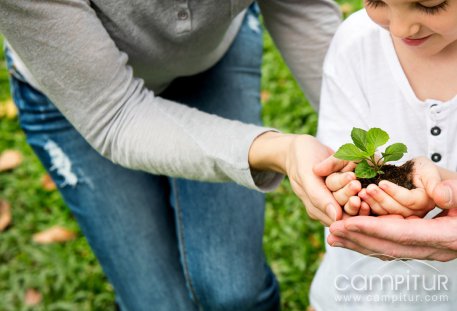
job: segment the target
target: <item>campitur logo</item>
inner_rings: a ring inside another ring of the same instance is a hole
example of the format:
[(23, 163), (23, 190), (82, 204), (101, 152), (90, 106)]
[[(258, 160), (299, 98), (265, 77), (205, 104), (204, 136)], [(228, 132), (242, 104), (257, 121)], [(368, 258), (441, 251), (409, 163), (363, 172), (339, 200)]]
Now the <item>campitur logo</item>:
[[(451, 283), (448, 275), (442, 273), (435, 267), (427, 262), (408, 258), (397, 258), (382, 254), (374, 254), (364, 257), (354, 262), (341, 273), (336, 276), (334, 280), (334, 287), (336, 291), (335, 300), (342, 303), (388, 303), (386, 304), (442, 303), (449, 302), (451, 289)], [(391, 259), (388, 261), (382, 261), (374, 257), (381, 257)]]

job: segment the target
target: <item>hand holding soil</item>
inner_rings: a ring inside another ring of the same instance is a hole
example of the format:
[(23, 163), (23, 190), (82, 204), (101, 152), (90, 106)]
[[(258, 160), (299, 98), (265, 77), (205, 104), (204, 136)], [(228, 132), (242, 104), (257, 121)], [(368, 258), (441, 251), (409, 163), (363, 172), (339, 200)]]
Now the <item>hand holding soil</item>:
[[(430, 194), (433, 186), (441, 180), (436, 166), (425, 158), (418, 158), (413, 161), (409, 161), (400, 166), (384, 164), (389, 161), (396, 161), (402, 158), (403, 154), (407, 152), (407, 147), (401, 143), (396, 143), (387, 147), (384, 152), (378, 152), (377, 148), (387, 143), (390, 135), (378, 128), (373, 128), (367, 131), (362, 129), (354, 128), (351, 133), (354, 144), (346, 144), (340, 147), (334, 156), (335, 158), (322, 163), (315, 168), (316, 173), (323, 177), (327, 173), (341, 170), (341, 172), (330, 174), (326, 179), (326, 185), (333, 193), (335, 198), (344, 209), (345, 213), (352, 216), (357, 215), (382, 215), (395, 214), (403, 217), (416, 216), (422, 217), (435, 207), (435, 203), (427, 194), (426, 187), (430, 188)], [(337, 158), (343, 160), (339, 164)]]
[[(418, 219), (414, 217), (404, 218), (400, 216), (389, 215), (378, 217), (344, 217), (345, 219), (334, 222), (330, 227), (330, 234), (327, 240), (331, 246), (348, 248), (363, 254), (389, 254), (395, 257), (447, 261), (457, 258), (457, 240), (455, 234), (457, 226), (457, 173), (438, 168), (431, 161), (424, 157), (414, 158), (414, 167), (413, 182), (421, 185), (437, 205), (445, 210), (433, 219)], [(355, 175), (352, 171), (355, 166), (350, 162), (330, 157), (314, 167), (315, 174), (324, 177), (328, 175), (326, 182), (327, 188), (339, 186), (339, 190), (332, 190), (336, 196), (349, 202), (351, 198), (361, 198), (352, 196), (351, 188), (361, 187), (360, 182), (355, 179)]]

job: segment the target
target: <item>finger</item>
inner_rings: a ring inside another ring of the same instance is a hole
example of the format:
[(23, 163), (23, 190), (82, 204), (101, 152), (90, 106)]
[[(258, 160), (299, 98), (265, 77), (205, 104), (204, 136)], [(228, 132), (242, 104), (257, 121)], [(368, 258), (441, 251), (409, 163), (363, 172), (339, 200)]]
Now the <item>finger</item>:
[(307, 209), (308, 216), (313, 220), (317, 220), (322, 224), (327, 227), (331, 225), (334, 221), (327, 215), (318, 209), (314, 207), (312, 207)]
[[(330, 191), (326, 188), (322, 179), (320, 178), (310, 178), (315, 181), (313, 182), (311, 188), (306, 188), (310, 190), (311, 195), (307, 195), (302, 189), (305, 188), (299, 185), (295, 180), (291, 179), (291, 184), (294, 191), (301, 200), (306, 208), (308, 214), (311, 219), (321, 221), (327, 225), (327, 226), (337, 219), (338, 215), (340, 220), (342, 212), (341, 208), (334, 199)], [(317, 206), (322, 206), (322, 210)]]
[(384, 209), (388, 214), (399, 214), (404, 216), (408, 216), (412, 215), (414, 211), (400, 204), (389, 195), (385, 193), (382, 189), (375, 185), (371, 184), (366, 188), (367, 194), (374, 200), (369, 202), (371, 208), (375, 211)]
[(367, 189), (362, 189), (359, 193), (358, 195), (365, 203), (369, 205), (370, 209), (374, 214), (379, 215), (385, 215), (389, 213), (381, 206), (377, 203), (375, 199), (370, 196), (367, 191)]
[[(378, 251), (371, 249), (364, 248), (363, 246), (357, 244), (350, 240), (330, 234), (327, 238), (328, 244), (333, 247), (337, 247), (349, 249), (368, 256), (378, 258), (384, 261), (389, 261), (401, 259), (406, 259), (405, 257), (401, 257), (401, 258), (390, 255), (387, 251)], [(371, 243), (377, 243), (377, 245), (380, 245), (380, 249), (383, 249), (382, 241), (376, 240), (377, 241), (372, 240)], [(389, 247), (388, 243), (384, 247)], [(411, 257), (407, 257), (407, 259), (411, 259)]]
[(430, 160), (423, 157), (420, 157), (414, 160), (413, 173), (413, 182), (416, 186), (420, 185), (421, 188), (425, 188), (427, 193), (431, 196), (435, 188), (441, 181), (441, 177), (438, 171), (434, 165)]
[[(321, 217), (323, 213), (327, 217), (322, 217), (322, 221), (328, 224), (337, 219), (341, 219), (342, 215), (342, 209), (334, 198), (332, 194), (325, 185), (323, 178), (313, 173), (313, 169), (314, 165), (329, 157), (332, 151), (327, 147), (323, 145), (314, 137), (307, 135), (297, 135), (294, 140), (291, 158), (287, 168), (288, 174), (293, 190), (300, 198), (305, 205), (307, 210), (311, 212), (314, 217)], [(308, 151), (313, 149), (313, 153)]]
[(354, 217), (348, 214), (343, 212), (342, 220), (352, 217)]
[(350, 197), (356, 196), (361, 189), (361, 185), (359, 181), (355, 180), (353, 180), (348, 184), (341, 189), (332, 193), (337, 202), (341, 205), (345, 205), (348, 201)]
[(434, 216), (436, 217), (434, 218), (447, 216), (452, 217), (457, 217), (457, 208), (454, 208), (450, 209), (446, 209), (441, 212), (441, 213), (436, 216)]
[(351, 172), (344, 172), (346, 173), (336, 172), (338, 173), (333, 173), (328, 176), (325, 180), (325, 183), (329, 190), (334, 192), (340, 190), (345, 186), (356, 179), (355, 173)]
[(401, 215), (397, 214), (389, 214), (387, 215), (383, 215), (378, 217), (378, 218), (382, 218), (386, 219), (384, 218), (397, 219), (405, 219), (405, 217)]
[(354, 216), (359, 214), (360, 209), (361, 205), (361, 201), (359, 197), (355, 196), (353, 196), (349, 198), (347, 202), (344, 206), (344, 211), (349, 215)]
[(353, 172), (355, 169), (357, 165), (357, 164), (353, 162), (350, 162), (340, 171), (345, 172)]
[[(336, 221), (330, 228), (330, 233), (327, 238), (327, 242), (332, 246), (337, 247), (342, 247), (350, 249), (366, 255), (375, 255), (384, 254), (384, 251), (379, 252), (373, 249), (370, 243), (376, 243), (380, 249), (384, 249), (384, 247), (388, 247), (388, 244), (384, 241), (368, 236), (362, 237), (362, 243), (360, 244), (356, 243), (352, 240), (347, 238), (346, 235), (354, 235), (355, 233), (347, 231), (344, 225), (344, 221)], [(365, 246), (363, 242), (365, 242)]]
[(333, 156), (328, 157), (328, 158), (321, 162), (316, 164), (313, 168), (313, 172), (317, 175), (322, 177), (327, 176), (335, 172), (338, 172), (343, 170), (346, 171), (351, 171), (355, 167), (354, 163), (338, 159)]
[[(308, 210), (313, 210), (314, 215), (318, 216), (323, 215), (328, 216), (322, 219), (327, 223), (330, 223), (336, 220), (341, 219), (342, 215), (342, 209), (338, 203), (334, 198), (331, 192), (326, 187), (322, 178), (315, 176), (310, 176), (305, 180), (303, 181), (304, 187), (301, 189), (307, 189), (307, 195), (299, 195), (299, 196), (305, 204)], [(296, 191), (297, 195), (299, 193)]]
[(451, 209), (444, 209), (439, 213), (437, 215), (433, 216), (433, 218), (448, 217), (457, 217), (457, 208), (453, 208)]
[(371, 212), (371, 210), (368, 204), (367, 203), (362, 201), (361, 204), (359, 212), (359, 216), (369, 216)]
[(391, 182), (386, 180), (383, 180), (379, 182), (379, 188), (380, 188), (386, 193), (392, 197), (395, 198), (396, 201), (405, 206), (408, 206), (413, 205), (414, 202), (410, 190), (407, 189), (403, 187), (397, 185)]
[(335, 247), (344, 248), (352, 250), (365, 255), (371, 255), (373, 251), (364, 248), (359, 245), (356, 244), (349, 240), (330, 234), (327, 238), (327, 242), (330, 246)]
[(457, 208), (457, 180), (447, 180), (442, 182), (436, 186), (432, 193), (432, 197), (438, 206), (445, 209)]
[(456, 229), (457, 231), (457, 217), (442, 217), (434, 219), (413, 219), (409, 220), (403, 219), (394, 219), (379, 217), (353, 217), (344, 221), (344, 228), (349, 231), (363, 234), (375, 238), (392, 241), (398, 244), (420, 246), (457, 250)]
[(358, 233), (346, 232), (331, 229), (331, 233), (327, 239), (328, 243), (333, 246), (335, 243), (340, 247), (348, 248), (364, 254), (377, 257), (384, 260), (401, 259), (409, 259), (413, 258), (444, 261), (448, 261), (457, 258), (457, 251), (442, 249), (437, 249), (432, 247), (422, 246), (406, 245), (398, 244), (392, 241), (375, 238)]
[(428, 211), (434, 207), (434, 204), (427, 194), (423, 188), (417, 188), (410, 190), (395, 184), (386, 180), (382, 180), (379, 184), (379, 188), (380, 188), (402, 206), (412, 209), (419, 210), (424, 210)]
[[(358, 232), (352, 232), (347, 230), (347, 225), (345, 225), (343, 221), (337, 221), (330, 228), (331, 235), (329, 235), (328, 240), (331, 246), (336, 240), (345, 247), (348, 247), (359, 252), (369, 255), (377, 254), (378, 256), (382, 255), (388, 258), (415, 258), (418, 256), (429, 256), (437, 251), (435, 248), (425, 247), (421, 247), (399, 244), (393, 241), (375, 237)], [(374, 220), (393, 218), (390, 216), (383, 216), (383, 218), (365, 217), (363, 218), (370, 218)]]

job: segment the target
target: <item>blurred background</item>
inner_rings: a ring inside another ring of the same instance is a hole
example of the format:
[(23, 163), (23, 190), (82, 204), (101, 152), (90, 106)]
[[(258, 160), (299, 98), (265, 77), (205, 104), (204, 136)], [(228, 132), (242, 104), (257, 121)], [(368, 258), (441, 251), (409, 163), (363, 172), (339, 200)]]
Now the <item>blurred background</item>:
[[(35, 310), (58, 311), (69, 310), (114, 310), (114, 293), (73, 217), (61, 199), (53, 183), (26, 142), (17, 120), (17, 113), (9, 93), (8, 75), (3, 55), (0, 51), (0, 311)], [(324, 253), (323, 229), (320, 224), (309, 219), (302, 204), (294, 195), (286, 179), (276, 191), (267, 195), (266, 226), (264, 240), (264, 247), (269, 261), (281, 284), (282, 304), (283, 310), (309, 310), (308, 294), (311, 281)], [(315, 134), (318, 116), (310, 106), (276, 50), (269, 35), (265, 32), (262, 86), (263, 119), (265, 124), (285, 132)], [(339, 1), (344, 17), (362, 7), (360, 0)], [(0, 46), (3, 41), (0, 35)]]

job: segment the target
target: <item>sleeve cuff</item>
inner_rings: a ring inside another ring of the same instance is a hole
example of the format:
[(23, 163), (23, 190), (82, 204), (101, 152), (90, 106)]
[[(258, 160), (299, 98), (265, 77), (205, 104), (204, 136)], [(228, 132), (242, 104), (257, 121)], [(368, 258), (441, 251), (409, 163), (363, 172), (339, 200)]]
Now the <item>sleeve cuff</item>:
[(271, 171), (267, 171), (251, 170), (249, 166), (248, 159), (247, 160), (250, 147), (255, 138), (268, 131), (279, 132), (278, 130), (271, 128), (256, 128), (256, 130), (251, 133), (246, 138), (245, 145), (245, 165), (241, 166), (243, 167), (239, 172), (240, 174), (235, 177), (234, 181), (242, 185), (255, 190), (262, 192), (270, 192), (275, 190), (281, 183), (285, 176), (283, 174)]

